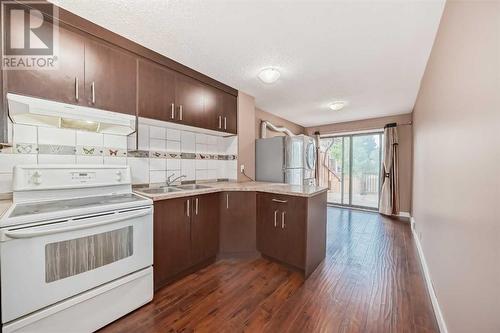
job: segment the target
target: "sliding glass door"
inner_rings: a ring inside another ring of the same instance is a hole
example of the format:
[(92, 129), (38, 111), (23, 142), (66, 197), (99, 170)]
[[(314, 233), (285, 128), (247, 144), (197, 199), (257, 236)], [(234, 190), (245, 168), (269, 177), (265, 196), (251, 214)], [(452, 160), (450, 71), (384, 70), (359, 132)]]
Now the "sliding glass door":
[(377, 209), (379, 200), (381, 151), (382, 133), (378, 132), (376, 133), (348, 135), (323, 138), (321, 140), (321, 147), (319, 159), (319, 182), (321, 186), (325, 186), (329, 188), (328, 195), (328, 202), (333, 204), (366, 208)]

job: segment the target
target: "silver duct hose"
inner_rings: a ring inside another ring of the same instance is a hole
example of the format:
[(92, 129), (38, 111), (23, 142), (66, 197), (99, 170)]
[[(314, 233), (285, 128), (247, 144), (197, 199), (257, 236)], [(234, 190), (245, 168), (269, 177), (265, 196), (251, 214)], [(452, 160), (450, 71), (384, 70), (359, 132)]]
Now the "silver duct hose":
[(288, 128), (280, 126), (277, 126), (268, 121), (262, 119), (261, 124), (261, 129), (260, 138), (266, 138), (267, 136), (267, 128), (268, 128), (274, 131), (284, 133), (289, 136), (295, 136), (295, 134), (291, 132)]

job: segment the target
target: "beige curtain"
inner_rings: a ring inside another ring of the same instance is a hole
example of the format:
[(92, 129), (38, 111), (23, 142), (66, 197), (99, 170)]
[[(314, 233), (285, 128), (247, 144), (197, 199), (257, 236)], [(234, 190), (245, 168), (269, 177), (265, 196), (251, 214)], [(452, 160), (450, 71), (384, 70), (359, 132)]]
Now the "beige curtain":
[(399, 215), (399, 190), (398, 173), (399, 169), (398, 164), (398, 140), (396, 124), (387, 124), (384, 129), (384, 138), (382, 170), (382, 184), (379, 205), (379, 212), (386, 215)]

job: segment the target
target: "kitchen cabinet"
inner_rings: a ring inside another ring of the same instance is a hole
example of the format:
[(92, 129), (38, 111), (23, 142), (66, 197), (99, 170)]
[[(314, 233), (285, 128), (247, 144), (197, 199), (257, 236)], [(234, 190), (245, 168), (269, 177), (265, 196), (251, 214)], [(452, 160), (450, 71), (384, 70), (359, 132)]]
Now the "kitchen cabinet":
[(223, 92), (222, 91), (223, 97), (224, 123), (224, 131), (228, 133), (237, 134), (237, 97), (227, 93)]
[(176, 111), (178, 115), (177, 122), (187, 125), (204, 128), (209, 128), (209, 121), (206, 116), (204, 109), (204, 88), (202, 84), (196, 80), (184, 75), (178, 74), (176, 77)]
[(134, 115), (136, 114), (136, 85), (137, 61), (136, 57), (117, 48), (108, 45), (102, 42), (87, 39), (85, 43), (85, 97), (88, 106), (123, 113)]
[(147, 60), (140, 59), (138, 62), (138, 115), (142, 117), (166, 121), (174, 121), (178, 119), (178, 113), (175, 109), (175, 72), (164, 67)]
[(197, 265), (207, 261), (216, 256), (218, 249), (218, 234), (219, 226), (218, 193), (155, 201), (154, 206), (154, 280), (155, 290), (157, 290)]
[(226, 257), (234, 257), (253, 255), (257, 254), (256, 245), (256, 192), (232, 191), (220, 193), (220, 242), (219, 251), (221, 256)]
[(258, 193), (257, 198), (257, 248), (263, 255), (300, 269), (307, 276), (318, 266), (325, 256), (326, 250), (326, 193), (320, 194), (311, 198), (263, 193)]
[[(56, 69), (30, 70), (6, 70), (1, 72), (5, 75), (5, 86), (7, 92), (52, 100), (65, 103), (85, 105), (84, 100), (84, 70), (85, 66), (84, 59), (85, 42), (83, 37), (69, 30), (59, 27), (59, 53)], [(52, 28), (49, 24), (42, 26)], [(13, 36), (23, 36), (19, 34), (13, 34)]]

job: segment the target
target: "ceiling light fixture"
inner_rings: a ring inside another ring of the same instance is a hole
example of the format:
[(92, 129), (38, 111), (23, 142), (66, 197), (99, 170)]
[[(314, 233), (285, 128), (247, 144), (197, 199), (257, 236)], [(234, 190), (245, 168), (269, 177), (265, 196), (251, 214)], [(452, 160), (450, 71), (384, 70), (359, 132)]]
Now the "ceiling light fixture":
[(336, 101), (329, 105), (329, 108), (334, 111), (339, 111), (345, 107), (347, 103), (344, 101)]
[(276, 68), (270, 67), (261, 70), (258, 75), (259, 79), (265, 83), (269, 83), (267, 84), (273, 83), (278, 80), (280, 76), (280, 73)]

